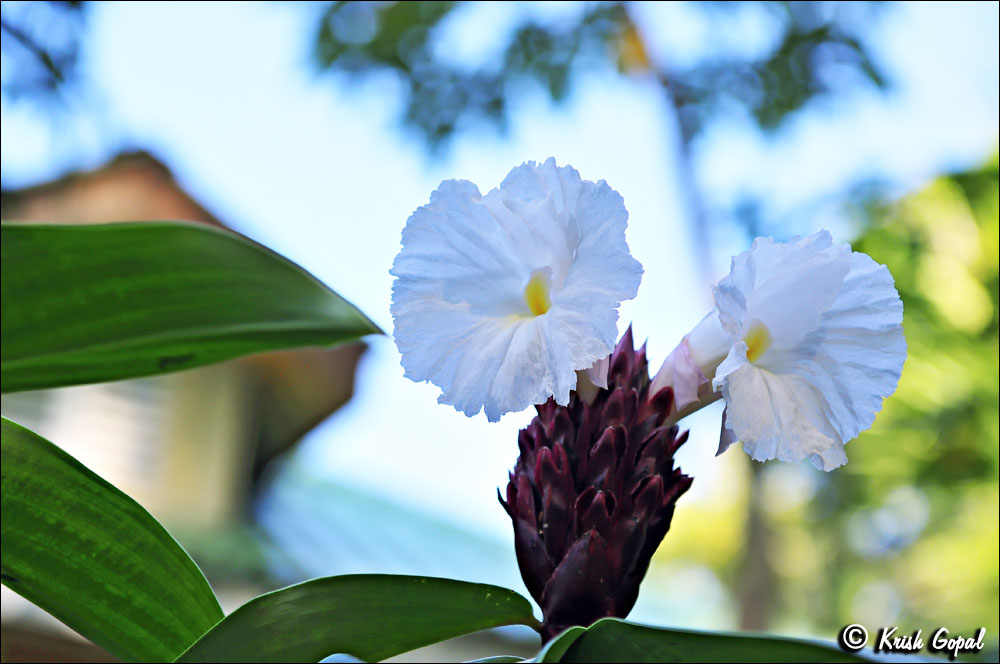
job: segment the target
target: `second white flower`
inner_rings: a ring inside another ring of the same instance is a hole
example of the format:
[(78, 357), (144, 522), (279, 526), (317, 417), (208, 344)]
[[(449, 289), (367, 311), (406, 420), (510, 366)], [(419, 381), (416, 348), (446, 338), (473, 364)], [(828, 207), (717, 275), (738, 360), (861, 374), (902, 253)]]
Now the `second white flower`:
[(824, 231), (784, 243), (758, 237), (751, 249), (733, 258), (731, 271), (715, 288), (716, 307), (682, 340), (653, 380), (652, 394), (667, 386), (674, 388), (678, 418), (722, 396), (726, 403), (719, 452), (738, 440), (755, 460), (809, 461), (826, 471), (847, 463), (844, 444), (871, 426), (884, 398), (894, 393), (907, 352), (902, 327), (902, 304), (887, 268), (844, 244), (834, 244), (828, 232)]

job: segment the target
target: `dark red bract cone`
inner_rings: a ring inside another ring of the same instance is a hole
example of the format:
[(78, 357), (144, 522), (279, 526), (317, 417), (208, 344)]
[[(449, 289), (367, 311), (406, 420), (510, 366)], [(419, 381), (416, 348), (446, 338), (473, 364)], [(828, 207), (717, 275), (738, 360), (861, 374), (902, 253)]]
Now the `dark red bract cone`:
[(625, 617), (633, 606), (651, 558), (669, 528), (677, 498), (689, 488), (693, 480), (674, 467), (673, 454), (687, 438), (687, 432), (679, 436), (677, 426), (663, 427), (673, 400), (669, 387), (648, 399), (649, 377), (644, 347), (636, 352), (629, 328), (611, 356), (607, 390), (600, 390), (591, 404), (574, 392), (565, 408), (551, 401), (536, 407), (538, 415), (519, 435), (520, 454), (507, 487), (507, 498), (500, 500), (513, 522), (516, 554), (525, 585), (543, 610), (542, 637), (546, 641), (573, 624), (586, 626), (605, 616)]

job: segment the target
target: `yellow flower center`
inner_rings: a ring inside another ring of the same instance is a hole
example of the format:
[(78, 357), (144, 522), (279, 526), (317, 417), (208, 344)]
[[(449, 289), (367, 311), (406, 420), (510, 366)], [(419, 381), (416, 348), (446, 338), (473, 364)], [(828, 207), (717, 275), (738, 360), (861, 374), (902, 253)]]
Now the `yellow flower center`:
[(546, 313), (551, 308), (551, 301), (549, 295), (552, 283), (551, 276), (551, 269), (547, 268), (542, 268), (533, 271), (529, 280), (524, 289), (524, 297), (530, 311), (536, 316)]
[(750, 362), (754, 362), (764, 354), (772, 344), (772, 338), (767, 328), (760, 321), (755, 321), (750, 328), (743, 340), (748, 346), (747, 354), (747, 358)]

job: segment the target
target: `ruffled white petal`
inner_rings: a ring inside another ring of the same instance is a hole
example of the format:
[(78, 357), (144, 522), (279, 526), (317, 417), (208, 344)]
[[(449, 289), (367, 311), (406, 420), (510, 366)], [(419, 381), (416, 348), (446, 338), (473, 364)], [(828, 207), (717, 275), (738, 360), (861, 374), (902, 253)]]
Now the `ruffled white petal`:
[[(576, 383), (576, 370), (585, 369), (611, 353), (617, 332), (617, 308), (621, 301), (635, 296), (643, 269), (629, 254), (624, 235), (627, 215), (622, 198), (605, 183), (584, 182), (573, 168), (556, 166), (553, 158), (540, 165), (530, 162), (512, 170), (501, 186), (482, 197), (473, 183), (447, 180), (432, 194), (430, 203), (412, 214), (403, 232), (403, 247), (392, 268), (394, 334), (407, 378), (431, 382), (443, 389), (439, 400), (471, 416), (484, 409), (489, 420), (496, 421), (502, 414), (546, 401), (551, 396), (564, 405)], [(542, 315), (533, 315), (525, 300), (524, 287), (539, 269), (551, 278), (551, 307)]]
[(906, 355), (906, 344), (902, 326), (902, 304), (887, 268), (861, 253), (852, 253), (851, 270), (838, 297), (824, 316), (820, 328), (812, 333), (793, 351), (777, 354), (769, 360), (775, 370), (799, 376), (821, 389), (824, 395), (824, 415), (838, 438), (846, 442), (871, 426), (884, 398), (895, 391)]
[[(816, 326), (791, 347), (778, 343), (754, 364), (747, 360), (747, 343), (736, 341), (726, 359), (719, 366), (712, 386), (722, 392), (727, 404), (725, 425), (742, 442), (745, 450), (756, 460), (777, 459), (796, 462), (807, 458), (818, 467), (828, 471), (847, 462), (843, 445), (871, 426), (884, 398), (895, 390), (907, 352), (902, 329), (902, 305), (888, 270), (864, 254), (852, 253), (847, 256), (849, 271), (839, 282), (835, 297), (824, 309)], [(771, 330), (781, 327), (776, 313), (761, 320)], [(825, 285), (805, 290), (822, 294)], [(730, 305), (739, 298), (728, 296)]]
[(733, 258), (730, 274), (721, 280), (715, 290), (715, 298), (723, 328), (735, 339), (743, 338), (754, 323), (761, 322), (767, 327), (775, 347), (791, 347), (817, 327), (823, 314), (833, 303), (850, 268), (850, 246), (843, 244), (834, 246), (828, 232), (822, 231), (811, 236), (780, 243), (770, 238), (756, 238), (751, 249)]
[(715, 382), (720, 388), (726, 403), (726, 425), (743, 444), (743, 449), (757, 461), (775, 459), (791, 462), (798, 462), (808, 458), (818, 467), (828, 470), (847, 462), (841, 442), (827, 435), (829, 428), (823, 417), (823, 394), (799, 376), (774, 374), (751, 363), (746, 360), (747, 345), (741, 341), (734, 345), (728, 357), (719, 368)]

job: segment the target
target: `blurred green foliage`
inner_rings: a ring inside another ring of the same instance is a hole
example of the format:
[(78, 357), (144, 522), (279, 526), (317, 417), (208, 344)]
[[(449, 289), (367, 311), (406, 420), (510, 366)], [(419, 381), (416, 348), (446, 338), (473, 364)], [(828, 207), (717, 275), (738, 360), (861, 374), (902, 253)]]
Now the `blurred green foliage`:
[(861, 623), (870, 630), (898, 624), (900, 635), (922, 628), (925, 638), (942, 625), (954, 634), (971, 635), (985, 626), (988, 652), (979, 659), (996, 658), (998, 632), (1000, 483), (998, 320), (998, 210), (1000, 198), (996, 157), (983, 167), (935, 179), (920, 190), (894, 202), (870, 201), (854, 206), (860, 236), (851, 245), (889, 267), (903, 302), (908, 355), (896, 393), (887, 399), (872, 428), (847, 446), (850, 463), (828, 474), (804, 464), (754, 464), (744, 455), (724, 455), (726, 491), (705, 502), (682, 506), (658, 556), (658, 565), (676, 569), (684, 565), (707, 565), (727, 587), (734, 623), (761, 625), (772, 632), (831, 636), (848, 623)]
[(860, 37), (877, 3), (813, 2), (693, 3), (691, 7), (718, 22), (737, 22), (740, 13), (758, 10), (766, 15), (775, 35), (773, 48), (757, 55), (714, 53), (692, 64), (674, 67), (651, 58), (644, 31), (626, 2), (587, 3), (573, 19), (549, 23), (528, 16), (513, 29), (502, 51), (481, 67), (454, 63), (439, 43), (447, 20), (461, 7), (457, 2), (380, 2), (366, 1), (331, 2), (321, 14), (316, 32), (314, 58), (320, 71), (343, 71), (364, 77), (384, 70), (396, 73), (403, 84), (404, 124), (422, 135), (432, 149), (442, 146), (462, 124), (484, 120), (502, 129), (523, 81), (539, 82), (555, 103), (567, 98), (575, 75), (587, 70), (615, 67), (624, 74), (650, 74), (668, 92), (675, 108), (685, 144), (689, 142), (711, 121), (721, 114), (748, 113), (762, 130), (775, 129), (791, 114), (813, 100), (865, 80), (881, 88), (887, 83)]
[(995, 650), (998, 631), (1000, 476), (998, 361), (998, 169), (996, 156), (981, 168), (936, 179), (921, 190), (892, 205), (870, 204), (859, 221), (865, 229), (853, 246), (889, 266), (904, 304), (904, 327), (909, 351), (897, 392), (886, 401), (874, 427), (847, 448), (851, 460), (844, 472), (833, 473), (798, 521), (821, 552), (824, 562), (821, 574), (793, 580), (781, 596), (788, 611), (815, 605), (817, 596), (829, 598), (828, 609), (814, 614), (828, 624), (884, 603), (885, 618), (895, 615), (901, 631), (942, 626), (967, 635), (984, 626)]

